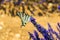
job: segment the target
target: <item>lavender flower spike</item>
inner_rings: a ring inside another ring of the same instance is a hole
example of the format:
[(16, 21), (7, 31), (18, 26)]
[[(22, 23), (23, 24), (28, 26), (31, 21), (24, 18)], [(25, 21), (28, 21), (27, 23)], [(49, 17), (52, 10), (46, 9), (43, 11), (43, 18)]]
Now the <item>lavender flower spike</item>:
[(31, 22), (35, 25), (36, 25), (35, 19), (31, 16), (30, 19)]
[(37, 29), (40, 33), (41, 32), (46, 40), (53, 40), (53, 38), (49, 35), (47, 30), (42, 27), (41, 25), (37, 24), (37, 23), (32, 16), (31, 19), (32, 17), (31, 21)]
[(51, 36), (54, 40), (54, 36), (53, 38), (52, 34), (53, 31), (50, 24), (48, 22), (48, 34), (49, 32)]
[(34, 34), (32, 34), (29, 32), (28, 32), (30, 36), (30, 38), (33, 38), (31, 39), (36, 40), (36, 38), (32, 35)]
[[(53, 34), (55, 34), (58, 39), (60, 39), (60, 38), (57, 32), (54, 31), (51, 27), (49, 23), (48, 24), (48, 29), (49, 27), (48, 31)], [(59, 26), (59, 23), (58, 24)], [(52, 35), (51, 34), (51, 36), (52, 36)]]
[(48, 31), (41, 26), (37, 24), (36, 28), (37, 28), (38, 31), (42, 33), (42, 34), (46, 40), (53, 40), (53, 38), (51, 37), (52, 36), (48, 34)]
[(57, 24), (60, 29), (60, 23), (57, 23)]
[(34, 34), (37, 40), (40, 40), (38, 33), (35, 31), (34, 30)]

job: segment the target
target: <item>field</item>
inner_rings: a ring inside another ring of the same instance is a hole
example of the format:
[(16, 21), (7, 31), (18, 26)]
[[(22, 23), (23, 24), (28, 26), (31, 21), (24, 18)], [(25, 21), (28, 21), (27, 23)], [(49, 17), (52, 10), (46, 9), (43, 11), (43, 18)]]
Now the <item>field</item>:
[[(0, 10), (0, 40), (31, 40), (29, 39), (30, 37), (28, 33), (29, 32), (33, 33), (35, 29), (38, 33), (40, 38), (43, 38), (42, 34), (37, 31), (37, 30), (31, 22), (28, 22), (25, 26), (21, 26), (22, 24), (21, 19), (17, 16), (16, 15), (17, 10), (18, 11), (22, 12), (23, 10), (22, 11), (23, 7), (20, 5), (21, 6), (16, 6), (14, 7), (14, 4), (10, 3), (7, 2), (7, 3), (0, 5), (2, 6), (7, 9), (5, 10), (5, 11), (1, 9)], [(48, 30), (48, 26), (47, 23), (51, 23), (50, 24), (53, 30), (55, 30), (57, 33), (58, 31), (56, 27), (58, 22), (60, 22), (60, 18), (59, 13), (55, 12), (53, 14), (46, 11), (45, 10), (46, 14), (43, 14), (43, 11), (39, 9), (40, 8), (36, 5), (33, 5), (35, 9), (35, 11), (33, 11), (34, 15), (27, 9), (28, 5), (24, 5), (25, 13), (26, 13), (31, 16), (31, 15), (35, 18), (37, 23), (41, 25), (47, 30)], [(9, 10), (12, 10), (13, 8), (15, 9), (14, 12), (14, 16), (11, 16), (11, 13), (9, 13)], [(38, 16), (38, 13), (41, 12), (43, 16)], [(33, 9), (30, 5), (30, 9), (33, 10)], [(54, 35), (55, 40), (57, 39)], [(9, 7), (11, 4), (11, 8)], [(4, 12), (6, 11), (6, 13)], [(19, 10), (18, 8), (19, 7)]]

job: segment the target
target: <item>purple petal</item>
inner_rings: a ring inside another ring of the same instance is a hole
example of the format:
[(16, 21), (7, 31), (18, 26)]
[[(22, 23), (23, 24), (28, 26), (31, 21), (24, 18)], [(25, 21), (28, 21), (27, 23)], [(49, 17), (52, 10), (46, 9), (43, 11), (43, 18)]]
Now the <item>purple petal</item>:
[(52, 29), (50, 24), (48, 22), (48, 31), (53, 32), (53, 29)]
[(42, 38), (39, 40), (47, 40), (43, 38)]
[(60, 4), (58, 7), (59, 11), (60, 9)]
[(35, 25), (38, 24), (34, 21), (36, 20), (32, 17), (30, 17), (30, 21)]
[(33, 21), (31, 20), (36, 20), (31, 16), (30, 20)]
[(32, 34), (29, 32), (28, 32), (30, 36), (30, 38), (33, 38), (31, 39), (36, 40), (36, 38), (32, 35), (34, 34)]
[(60, 23), (57, 23), (57, 24), (60, 29)]
[(40, 40), (38, 33), (35, 31), (34, 30), (34, 34), (37, 40)]
[(52, 35), (49, 35), (47, 30), (45, 29), (40, 25), (36, 24), (36, 27), (38, 31), (42, 33), (42, 34), (46, 40), (52, 40), (54, 39), (50, 36)]

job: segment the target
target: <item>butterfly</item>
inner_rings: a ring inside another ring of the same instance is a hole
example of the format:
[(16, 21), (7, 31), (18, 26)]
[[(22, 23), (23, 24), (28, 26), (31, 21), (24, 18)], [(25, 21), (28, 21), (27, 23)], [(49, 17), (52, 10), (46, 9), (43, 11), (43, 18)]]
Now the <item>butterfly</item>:
[(20, 12), (18, 12), (17, 15), (21, 18), (22, 24), (22, 26), (25, 26), (30, 20), (30, 16), (28, 14)]

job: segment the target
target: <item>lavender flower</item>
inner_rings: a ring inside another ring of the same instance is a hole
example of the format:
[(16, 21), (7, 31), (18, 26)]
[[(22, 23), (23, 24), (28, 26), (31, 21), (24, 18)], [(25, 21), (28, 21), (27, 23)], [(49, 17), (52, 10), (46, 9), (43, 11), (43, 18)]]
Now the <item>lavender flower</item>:
[(30, 38), (32, 38), (34, 40), (40, 40), (38, 33), (35, 31), (34, 30), (34, 34), (33, 34), (29, 32), (28, 32), (30, 36)]
[(42, 40), (46, 40), (43, 38), (39, 39)]
[(57, 23), (58, 26), (57, 29), (59, 32), (59, 37), (60, 35), (60, 23)]
[[(60, 39), (60, 38), (57, 32), (54, 31), (51, 27), (49, 23), (48, 24), (49, 30), (47, 30), (51, 32), (49, 33), (55, 34), (58, 39)], [(58, 23), (58, 25), (59, 25), (59, 24)]]
[(59, 11), (60, 9), (60, 4), (58, 7)]
[(52, 29), (50, 24), (48, 22), (48, 32), (51, 36), (54, 40), (52, 33), (53, 30)]
[(37, 29), (40, 33), (41, 32), (46, 40), (53, 40), (53, 38), (49, 35), (47, 30), (42, 27), (41, 25), (37, 24), (33, 17), (32, 17), (31, 21)]
[(32, 34), (29, 32), (28, 32), (30, 36), (30, 38), (32, 38), (33, 40), (37, 40), (36, 39), (33, 34)]
[(48, 22), (48, 30), (44, 29), (41, 25), (37, 24), (35, 25), (38, 31), (41, 32), (44, 37), (45, 38), (39, 38), (39, 36), (37, 32), (35, 30), (34, 32), (35, 40), (54, 40), (53, 34), (55, 34), (58, 39), (59, 40), (60, 40), (60, 34), (56, 32), (52, 29), (50, 24)]
[(37, 40), (40, 40), (38, 33), (35, 31), (34, 32), (35, 36)]
[[(43, 37), (44, 35), (45, 40), (54, 40), (54, 38), (52, 34), (55, 34), (58, 39), (60, 39), (59, 33), (56, 32), (52, 29), (50, 24), (48, 22), (48, 30), (44, 29), (41, 25), (37, 24), (37, 23), (33, 17), (31, 17), (31, 21), (33, 24), (37, 29), (41, 34), (42, 32)], [(58, 23), (59, 28), (60, 26), (60, 24)], [(37, 34), (36, 31), (35, 33)]]
[(31, 16), (30, 19), (31, 22), (35, 25), (36, 25), (35, 19)]
[(57, 24), (60, 29), (60, 23), (57, 23)]
[(52, 39), (51, 35), (48, 34), (48, 31), (41, 26), (40, 25), (36, 27), (38, 31), (42, 33), (42, 34), (46, 40), (53, 40), (53, 37)]
[(60, 24), (58, 23), (56, 24), (58, 25), (57, 29), (59, 32), (60, 34)]

